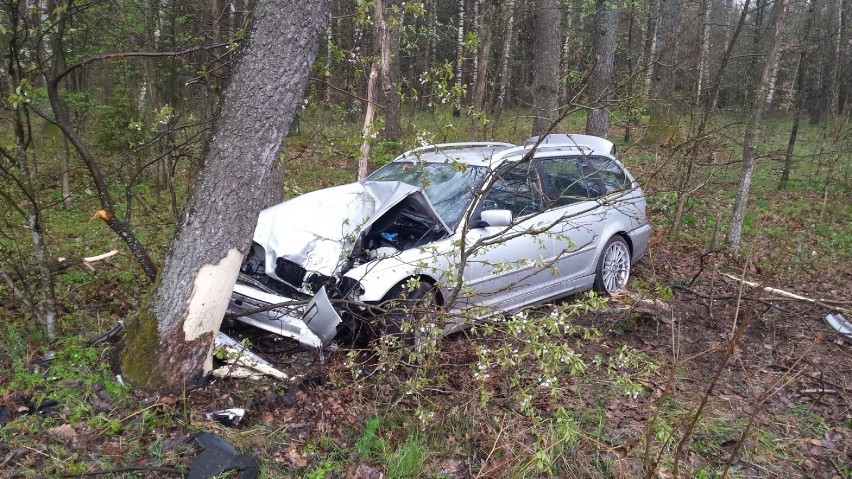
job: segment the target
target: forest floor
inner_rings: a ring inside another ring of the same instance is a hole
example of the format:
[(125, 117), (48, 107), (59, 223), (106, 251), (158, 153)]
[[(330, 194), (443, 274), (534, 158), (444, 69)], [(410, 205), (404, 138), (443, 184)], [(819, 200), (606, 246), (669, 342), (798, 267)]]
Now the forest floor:
[[(712, 182), (688, 205), (684, 229), (676, 240), (669, 233), (673, 195), (659, 154), (629, 149), (621, 157), (647, 190), (656, 234), (649, 254), (635, 267), (627, 293), (604, 301), (582, 295), (440, 340), (428, 357), (412, 362), (406, 352), (388, 348), (351, 350), (339, 346), (320, 355), (230, 324), (225, 329), (236, 337), (250, 337), (255, 351), (295, 380), (221, 379), (178, 396), (162, 396), (131, 389), (108, 369), (111, 346), (86, 347), (86, 341), (109, 329), (117, 318), (138, 306), (139, 280), (125, 262), (98, 265), (98, 273), (69, 271), (65, 288), (93, 307), (65, 323), (78, 333), (46, 347), (10, 325), (2, 333), (5, 354), (0, 415), (0, 477), (81, 477), (112, 470), (111, 477), (179, 477), (200, 451), (184, 441), (202, 430), (220, 435), (241, 453), (258, 458), (264, 477), (448, 477), (673, 477), (677, 466), (681, 477), (852, 478), (852, 345), (823, 322), (828, 313), (852, 306), (849, 227), (852, 199), (847, 176), (835, 186), (822, 188), (824, 172), (801, 168), (798, 182), (781, 194), (773, 189), (778, 166), (767, 159), (758, 171), (743, 252), (737, 256), (711, 248), (717, 225), (729, 212), (737, 165), (718, 167)], [(309, 149), (310, 139), (293, 142), (288, 153), (288, 195), (347, 181), (352, 160), (315, 162), (353, 149), (330, 141), (325, 156)], [(246, 408), (245, 419), (232, 428), (206, 418), (205, 413), (231, 407)], [(822, 301), (823, 305), (794, 300), (746, 286), (726, 274)], [(85, 243), (100, 233), (88, 223), (84, 230), (57, 233), (56, 242)], [(556, 349), (570, 352), (566, 365), (554, 377), (542, 366)], [(838, 167), (849, 171), (849, 157)], [(745, 324), (743, 337), (733, 334)], [(152, 251), (161, 255), (167, 244)]]

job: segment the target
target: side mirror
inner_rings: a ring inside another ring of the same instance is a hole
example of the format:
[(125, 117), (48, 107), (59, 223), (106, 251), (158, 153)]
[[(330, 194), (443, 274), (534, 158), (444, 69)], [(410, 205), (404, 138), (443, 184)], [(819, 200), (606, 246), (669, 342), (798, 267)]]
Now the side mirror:
[(506, 227), (512, 225), (512, 214), (510, 210), (500, 209), (494, 210), (486, 210), (481, 213), (481, 222), (486, 224), (483, 226), (500, 227)]

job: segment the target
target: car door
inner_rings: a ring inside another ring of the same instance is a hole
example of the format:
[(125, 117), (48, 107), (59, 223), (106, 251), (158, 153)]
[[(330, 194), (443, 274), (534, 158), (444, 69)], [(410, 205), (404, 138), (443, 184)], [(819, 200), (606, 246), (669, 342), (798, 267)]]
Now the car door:
[(468, 300), (473, 304), (484, 305), (506, 310), (527, 304), (527, 298), (534, 294), (543, 284), (543, 278), (551, 275), (550, 268), (545, 264), (550, 252), (544, 236), (537, 228), (542, 220), (540, 214), (543, 208), (541, 189), (536, 170), (527, 162), (507, 164), (496, 173), (497, 178), (480, 200), (477, 211), (492, 210), (509, 210), (512, 214), (512, 224), (506, 227), (481, 225), (470, 228), (465, 235), (467, 250), (463, 272), (464, 283), (470, 294)]
[(552, 264), (558, 274), (554, 279), (564, 286), (594, 272), (595, 257), (607, 219), (607, 210), (595, 199), (601, 196), (600, 185), (596, 179), (592, 178), (583, 156), (566, 156), (537, 159), (536, 163), (541, 177), (548, 216), (554, 224), (549, 243)]

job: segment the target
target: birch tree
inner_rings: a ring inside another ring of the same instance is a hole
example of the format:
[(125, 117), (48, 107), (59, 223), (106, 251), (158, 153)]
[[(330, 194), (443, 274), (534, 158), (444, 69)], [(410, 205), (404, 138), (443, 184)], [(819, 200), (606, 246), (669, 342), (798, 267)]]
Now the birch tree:
[(767, 95), (775, 62), (781, 48), (783, 29), (790, 0), (781, 0), (777, 10), (777, 15), (770, 48), (755, 101), (744, 136), (742, 168), (734, 208), (727, 235), (727, 240), (729, 247), (732, 251), (738, 251), (741, 244), (742, 230), (751, 182), (754, 171), (757, 142), (758, 126), (767, 103)]

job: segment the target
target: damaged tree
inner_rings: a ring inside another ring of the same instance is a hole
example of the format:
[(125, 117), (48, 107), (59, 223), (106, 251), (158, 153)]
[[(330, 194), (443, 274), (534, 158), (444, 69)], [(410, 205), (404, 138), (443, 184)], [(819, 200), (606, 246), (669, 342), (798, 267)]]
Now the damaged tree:
[(138, 386), (178, 390), (212, 369), (211, 350), (260, 211), (273, 164), (277, 159), (297, 104), (301, 100), (318, 47), (319, 36), (325, 29), (328, 16), (327, 0), (274, 2), (270, 0), (258, 0), (253, 14), (252, 27), (222, 99), (221, 107), (194, 191), (152, 297), (130, 326), (120, 352), (120, 363), (124, 375)]

